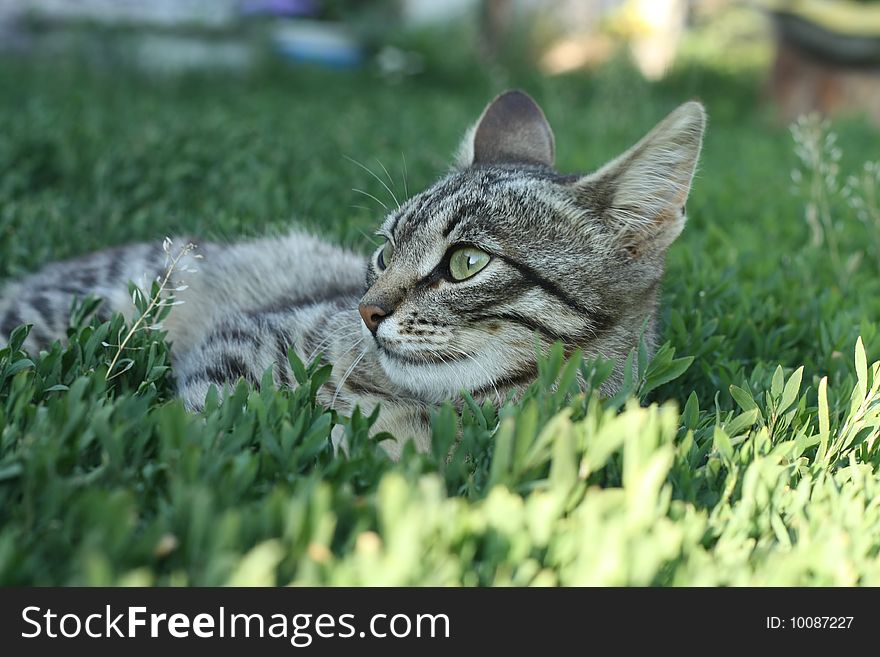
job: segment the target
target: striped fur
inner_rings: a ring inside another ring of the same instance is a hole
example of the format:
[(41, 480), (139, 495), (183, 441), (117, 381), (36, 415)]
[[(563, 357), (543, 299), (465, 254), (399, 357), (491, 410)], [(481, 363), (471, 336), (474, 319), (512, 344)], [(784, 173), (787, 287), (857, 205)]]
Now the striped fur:
[[(390, 431), (399, 441), (385, 448), (396, 457), (404, 440), (414, 439), (419, 449), (429, 448), (431, 405), (458, 398), (461, 390), (499, 401), (536, 378), (536, 351), (561, 340), (568, 349), (616, 359), (619, 363), (605, 392), (614, 392), (623, 377), (622, 362), (646, 324), (651, 342), (666, 250), (684, 226), (684, 205), (699, 154), (705, 118), (697, 102), (682, 105), (633, 148), (592, 175), (564, 175), (553, 170), (554, 139), (541, 110), (521, 91), (499, 95), (465, 137), (455, 170), (390, 213), (378, 232), (395, 247), (389, 262), (382, 261), (383, 246), (367, 259), (299, 232), (232, 245), (199, 244), (204, 260), (181, 263), (200, 270), (185, 277), (189, 288), (176, 296), (184, 302), (166, 318), (180, 394), (189, 408), (200, 408), (211, 385), (223, 386), (244, 378), (257, 385), (265, 369), (272, 368), (277, 386), (293, 385), (286, 354), (291, 345), (304, 361), (323, 353), (334, 372), (319, 394), (322, 402), (348, 414), (358, 405), (367, 413), (382, 404), (377, 431)], [(145, 286), (165, 269), (166, 255), (158, 244), (122, 247), (47, 266), (38, 273), (7, 285), (0, 298), (0, 342), (21, 322), (35, 325), (25, 347), (34, 352), (65, 336), (72, 297), (95, 293), (106, 301), (98, 312), (134, 312), (125, 284), (130, 280)], [(466, 280), (452, 280), (449, 257), (463, 245), (478, 248), (491, 258), (485, 268)], [(358, 303), (388, 310), (373, 335), (358, 315)]]

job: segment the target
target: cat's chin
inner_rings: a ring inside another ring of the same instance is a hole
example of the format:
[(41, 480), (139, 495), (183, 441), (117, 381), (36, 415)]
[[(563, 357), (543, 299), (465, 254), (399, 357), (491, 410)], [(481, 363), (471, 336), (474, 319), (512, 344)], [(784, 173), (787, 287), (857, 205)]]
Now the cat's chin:
[(462, 390), (473, 391), (492, 387), (492, 382), (485, 367), (475, 360), (462, 360), (443, 362), (431, 362), (419, 357), (418, 353), (399, 353), (376, 343), (376, 356), (386, 376), (393, 385), (427, 402), (438, 403), (458, 398)]
[(479, 397), (490, 396), (501, 402), (504, 394), (495, 383), (509, 377), (509, 358), (504, 358), (498, 349), (482, 349), (467, 353), (461, 348), (450, 344), (442, 346), (432, 345), (428, 348), (420, 348), (417, 343), (401, 340), (399, 335), (383, 322), (378, 335), (373, 336), (362, 323), (362, 336), (390, 384), (399, 391), (429, 403), (440, 403), (459, 399), (463, 389)]

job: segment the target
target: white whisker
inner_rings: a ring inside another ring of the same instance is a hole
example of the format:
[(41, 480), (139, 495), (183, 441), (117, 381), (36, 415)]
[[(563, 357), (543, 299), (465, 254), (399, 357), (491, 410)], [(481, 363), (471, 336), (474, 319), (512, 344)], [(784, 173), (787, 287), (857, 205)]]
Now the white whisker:
[[(331, 407), (335, 407), (335, 403), (344, 384), (356, 367), (366, 354), (368, 350), (364, 349), (353, 361), (340, 380), (336, 385), (336, 390), (330, 405)], [(362, 339), (358, 341), (359, 343)]]
[(343, 340), (353, 338), (359, 336), (360, 332), (348, 326), (341, 326), (329, 332), (314, 348), (307, 360), (309, 362), (326, 346), (335, 339), (339, 339)]
[(471, 354), (457, 347), (450, 347), (473, 362), (487, 377), (489, 385), (491, 385), (495, 393), (496, 399), (499, 407), (503, 404), (503, 399), (500, 392), (495, 384), (494, 379), (480, 362)]
[(370, 174), (388, 191), (399, 208), (400, 204), (396, 196), (390, 187), (378, 175), (365, 165), (346, 155), (344, 157)]
[(406, 198), (409, 198), (408, 188), (407, 181), (407, 167), (406, 162), (405, 155), (402, 151), (401, 154), (403, 165), (403, 180), (404, 190)]
[(363, 342), (363, 335), (356, 340), (354, 342), (351, 346), (339, 355), (336, 360), (338, 362)]
[(389, 211), (388, 206), (376, 197), (369, 193), (363, 190), (356, 188), (352, 188), (352, 191), (362, 194), (370, 198), (378, 203), (387, 211)]
[[(383, 170), (388, 178), (389, 181), (393, 186), (394, 182), (390, 174), (387, 169), (377, 157), (376, 159), (377, 162)], [(400, 203), (393, 191), (386, 184), (386, 189), (388, 189), (397, 204), (397, 207), (400, 208)]]
[(363, 230), (359, 228), (357, 230), (369, 241), (373, 244), (373, 245), (378, 247), (381, 243), (373, 239), (373, 237), (368, 234)]

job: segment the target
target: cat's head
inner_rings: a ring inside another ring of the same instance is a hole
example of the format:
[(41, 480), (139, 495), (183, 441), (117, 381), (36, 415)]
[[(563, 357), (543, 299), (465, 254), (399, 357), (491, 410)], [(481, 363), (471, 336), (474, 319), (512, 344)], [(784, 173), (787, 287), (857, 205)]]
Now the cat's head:
[(684, 207), (700, 151), (706, 113), (698, 102), (688, 102), (674, 111), (637, 144), (593, 174), (563, 175), (554, 170), (554, 136), (539, 106), (525, 93), (513, 90), (496, 97), (465, 137), (454, 171), (389, 214), (379, 232), (387, 241), (373, 254), (368, 265), (367, 290), (360, 305), (366, 337), (375, 346), (381, 365), (392, 382), (428, 400), (453, 398), (463, 388), (481, 394), (536, 378), (536, 345), (546, 347), (560, 339), (567, 348), (622, 361), (637, 342), (647, 319), (650, 333), (667, 249), (685, 226)]

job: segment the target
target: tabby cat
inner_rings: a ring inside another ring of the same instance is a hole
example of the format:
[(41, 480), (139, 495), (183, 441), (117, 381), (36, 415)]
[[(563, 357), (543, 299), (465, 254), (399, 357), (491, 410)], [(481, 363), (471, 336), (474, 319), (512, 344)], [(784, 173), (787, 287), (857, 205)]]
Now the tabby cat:
[[(291, 386), (292, 378), (286, 354), (291, 346), (304, 361), (322, 353), (333, 366), (333, 374), (320, 392), (320, 400), (347, 415), (358, 404), (366, 413), (382, 404), (376, 431), (390, 431), (399, 441), (383, 443), (393, 458), (399, 454), (403, 440), (411, 439), (424, 451), (430, 444), (429, 412), (434, 403), (458, 399), (465, 388), (479, 400), (515, 393), (536, 377), (536, 348), (560, 341), (569, 349), (618, 360), (605, 393), (621, 385), (624, 358), (636, 344), (645, 326), (650, 344), (666, 251), (685, 224), (684, 207), (700, 151), (706, 113), (697, 101), (680, 106), (634, 147), (588, 176), (560, 174), (554, 168), (554, 137), (541, 109), (527, 94), (511, 90), (494, 99), (466, 135), (452, 171), (390, 213), (378, 231), (385, 243), (368, 259), (300, 232), (237, 244), (199, 243), (199, 262), (187, 255), (181, 269), (197, 268), (164, 324), (171, 342), (179, 394), (190, 409), (200, 408), (211, 385), (223, 386), (243, 377), (256, 385), (271, 366), (277, 386)], [(52, 265), (7, 286), (0, 297), (0, 344), (19, 323), (34, 324), (25, 347), (35, 352), (65, 337), (72, 297), (95, 294), (103, 298), (103, 312), (135, 313), (126, 282), (150, 281), (165, 271), (167, 255), (159, 243), (120, 247)]]

